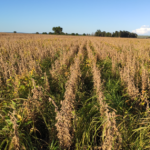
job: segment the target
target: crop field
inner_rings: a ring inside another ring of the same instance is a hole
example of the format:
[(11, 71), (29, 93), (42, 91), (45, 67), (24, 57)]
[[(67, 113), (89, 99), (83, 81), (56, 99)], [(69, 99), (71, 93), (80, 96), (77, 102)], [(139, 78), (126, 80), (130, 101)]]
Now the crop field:
[(150, 71), (150, 39), (114, 38), (86, 36), (68, 36), (25, 34), (20, 34), (0, 33), (0, 149), (3, 150), (86, 150), (139, 150), (150, 149)]

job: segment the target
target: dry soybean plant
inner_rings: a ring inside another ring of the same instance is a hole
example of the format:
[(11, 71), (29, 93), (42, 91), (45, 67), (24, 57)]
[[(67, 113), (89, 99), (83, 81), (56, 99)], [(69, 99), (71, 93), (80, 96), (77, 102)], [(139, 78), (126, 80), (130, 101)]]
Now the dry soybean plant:
[[(61, 101), (61, 107), (59, 112), (58, 109), (55, 109), (57, 114), (56, 115), (56, 119), (57, 121), (56, 126), (58, 133), (58, 135), (57, 133), (60, 143), (61, 147), (64, 148), (69, 148), (71, 147), (74, 133), (72, 132), (74, 132), (72, 128), (72, 120), (74, 117), (73, 110), (74, 112), (74, 106), (75, 92), (76, 88), (77, 80), (80, 76), (80, 63), (82, 63), (81, 59), (80, 61), (80, 56), (81, 56), (83, 52), (82, 51), (84, 44), (84, 43), (79, 47), (79, 51), (74, 61), (74, 64), (70, 66), (70, 70), (71, 74), (68, 81), (67, 82), (65, 88), (66, 86), (65, 96), (64, 94), (64, 99), (65, 100)], [(55, 107), (57, 108), (56, 105)]]
[(1, 33), (0, 36), (0, 149), (13, 149), (19, 150), (26, 149), (39, 149), (43, 150), (48, 149), (68, 149), (72, 150), (79, 149), (86, 149), (117, 150), (122, 149), (126, 150), (149, 149), (150, 133), (150, 112), (149, 108), (150, 94), (150, 43), (149, 39), (116, 38), (76, 36), (54, 35), (18, 34), (13, 34)]
[(94, 84), (94, 88), (96, 89), (96, 93), (98, 97), (99, 98), (97, 98), (100, 105), (100, 114), (104, 117), (105, 121), (103, 124), (103, 129), (102, 133), (103, 137), (102, 149), (106, 150), (117, 149), (119, 148), (122, 141), (121, 136), (117, 128), (116, 123), (115, 117), (116, 117), (115, 111), (113, 110), (110, 112), (108, 104), (104, 101), (104, 96), (102, 91), (103, 89), (101, 80), (101, 76), (100, 71), (96, 66), (96, 60), (92, 53), (92, 52), (89, 46), (89, 43), (87, 43), (87, 49), (89, 58), (92, 62), (92, 68)]

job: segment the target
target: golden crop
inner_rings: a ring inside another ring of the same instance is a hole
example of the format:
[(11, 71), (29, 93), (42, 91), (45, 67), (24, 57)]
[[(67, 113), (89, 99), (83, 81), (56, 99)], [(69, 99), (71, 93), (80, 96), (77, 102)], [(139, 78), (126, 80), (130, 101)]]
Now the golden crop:
[[(150, 116), (149, 112), (150, 90), (150, 39), (115, 38), (84, 36), (65, 36), (45, 35), (23, 34), (3, 34), (0, 34), (0, 88), (1, 92), (0, 104), (1, 108), (0, 115), (0, 141), (0, 148), (4, 149), (10, 147), (16, 149), (29, 149), (29, 147), (35, 147), (38, 149), (42, 147), (50, 147), (55, 145), (59, 149), (100, 149), (104, 150), (119, 149), (144, 149), (149, 148), (149, 134)], [(52, 145), (55, 140), (56, 144)]]

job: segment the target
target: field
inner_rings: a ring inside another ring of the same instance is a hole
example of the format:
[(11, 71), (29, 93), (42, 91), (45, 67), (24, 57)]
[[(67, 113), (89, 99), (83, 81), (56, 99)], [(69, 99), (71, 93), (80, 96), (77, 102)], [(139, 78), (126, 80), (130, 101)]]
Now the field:
[(150, 36), (139, 36), (136, 38), (145, 39), (150, 39)]
[(149, 110), (150, 94), (150, 39), (115, 38), (79, 36), (66, 36), (46, 35), (24, 34), (12, 34), (0, 33), (0, 150), (57, 150), (61, 149), (80, 150), (139, 150), (150, 149), (150, 108)]

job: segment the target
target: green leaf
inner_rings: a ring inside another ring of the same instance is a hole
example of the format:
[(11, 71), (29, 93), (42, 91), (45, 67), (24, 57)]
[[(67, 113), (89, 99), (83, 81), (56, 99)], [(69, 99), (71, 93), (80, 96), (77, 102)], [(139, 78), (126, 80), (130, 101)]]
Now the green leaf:
[(5, 139), (1, 142), (0, 147), (1, 150), (3, 146), (7, 141), (7, 139)]
[(16, 105), (16, 104), (13, 100), (12, 103), (15, 107)]
[(20, 88), (24, 90), (25, 90), (26, 87), (23, 85), (21, 85)]
[(24, 122), (24, 126), (31, 124), (33, 121), (29, 121), (25, 123)]
[(8, 125), (13, 125), (13, 124), (10, 119), (5, 119), (5, 121), (6, 121)]

